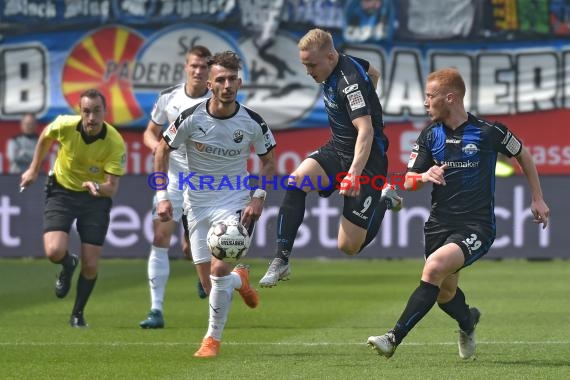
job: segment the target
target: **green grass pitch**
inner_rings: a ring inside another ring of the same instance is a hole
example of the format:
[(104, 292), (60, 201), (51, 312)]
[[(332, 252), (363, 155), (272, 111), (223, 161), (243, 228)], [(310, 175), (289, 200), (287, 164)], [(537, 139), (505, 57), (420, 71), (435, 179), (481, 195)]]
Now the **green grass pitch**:
[[(457, 324), (435, 306), (388, 361), (366, 347), (366, 337), (383, 333), (394, 325), (411, 291), (417, 286), (423, 261), (419, 260), (292, 260), (292, 279), (272, 289), (260, 289), (261, 304), (256, 310), (247, 309), (236, 291), (219, 358), (203, 360), (192, 357), (207, 329), (208, 303), (196, 296), (196, 275), (191, 262), (173, 259), (165, 304), (166, 329), (160, 330), (141, 330), (137, 325), (148, 313), (149, 299), (146, 276), (146, 260), (102, 260), (97, 285), (85, 312), (89, 329), (73, 329), (67, 324), (75, 293), (76, 272), (72, 290), (65, 300), (55, 299), (53, 287), (59, 268), (45, 260), (0, 260), (0, 379), (408, 379), (570, 379), (570, 261), (529, 262), (521, 260), (481, 261), (462, 272), (460, 284), (468, 298), (468, 304), (479, 307), (483, 314), (477, 330), (478, 352), (476, 360), (463, 361), (457, 356)], [(266, 269), (267, 261), (250, 259), (252, 283), (256, 284)]]

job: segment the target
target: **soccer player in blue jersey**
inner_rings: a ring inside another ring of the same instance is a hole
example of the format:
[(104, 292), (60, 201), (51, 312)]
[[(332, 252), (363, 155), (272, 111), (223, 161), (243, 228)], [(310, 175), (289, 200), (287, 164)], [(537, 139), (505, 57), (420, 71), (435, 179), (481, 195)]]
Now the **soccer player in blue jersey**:
[(383, 131), (382, 108), (375, 89), (380, 73), (366, 61), (352, 56), (341, 54), (335, 49), (331, 34), (318, 28), (309, 31), (298, 43), (301, 62), (310, 76), (322, 86), (324, 100), (331, 130), (331, 140), (307, 158), (293, 172), (278, 215), (277, 238), (277, 252), (259, 285), (263, 287), (274, 287), (279, 280), (287, 280), (290, 272), (289, 258), (296, 235), (304, 216), (306, 194), (317, 190), (322, 197), (329, 197), (337, 188), (344, 197), (344, 205), (338, 235), (338, 248), (348, 255), (356, 255), (376, 236), (388, 205), (402, 202), (393, 189), (389, 201), (384, 203), (382, 196), (384, 184), (361, 184), (357, 187), (358, 178), (386, 177), (388, 165), (387, 155), (388, 140)]
[(381, 355), (390, 358), (397, 347), (411, 330), (429, 311), (436, 302), (443, 311), (456, 320), (459, 326), (459, 356), (465, 360), (474, 357), (476, 348), (475, 329), (481, 315), (478, 309), (467, 305), (464, 292), (458, 287), (459, 271), (473, 263), (487, 253), (495, 238), (496, 230), (494, 208), (495, 167), (498, 153), (502, 153), (508, 157), (515, 157), (526, 177), (531, 191), (531, 209), (535, 222), (547, 228), (550, 209), (544, 201), (537, 169), (531, 155), (518, 138), (504, 124), (487, 122), (465, 111), (463, 101), (466, 90), (464, 82), (459, 72), (451, 67), (432, 72), (427, 78), (424, 105), (432, 123), (421, 132), (411, 152), (405, 184), (406, 190), (418, 190), (431, 181), (433, 185), (430, 217), (424, 226), (426, 258), (419, 285), (409, 298), (407, 305), (393, 329), (383, 335), (368, 337), (368, 344)]

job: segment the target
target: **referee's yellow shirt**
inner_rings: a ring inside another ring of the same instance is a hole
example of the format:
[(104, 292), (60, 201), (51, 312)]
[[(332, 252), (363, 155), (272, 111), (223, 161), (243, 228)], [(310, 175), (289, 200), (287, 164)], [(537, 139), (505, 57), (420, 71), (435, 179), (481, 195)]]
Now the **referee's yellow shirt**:
[(54, 165), (53, 170), (59, 184), (67, 189), (75, 191), (86, 191), (80, 186), (86, 181), (104, 182), (106, 173), (121, 177), (125, 173), (126, 153), (124, 140), (116, 129), (111, 125), (104, 123), (103, 129), (99, 135), (90, 142), (85, 140), (81, 132), (81, 116), (64, 115), (58, 117), (47, 126), (46, 136), (58, 141), (60, 145)]

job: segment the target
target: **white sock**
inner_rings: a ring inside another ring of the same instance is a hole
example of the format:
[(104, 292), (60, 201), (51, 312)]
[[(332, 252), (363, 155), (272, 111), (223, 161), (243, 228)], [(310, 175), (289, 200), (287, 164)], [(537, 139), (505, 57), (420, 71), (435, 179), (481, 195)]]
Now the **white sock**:
[(169, 267), (168, 248), (164, 248), (151, 246), (151, 249), (148, 261), (148, 275), (151, 299), (151, 309), (163, 310), (163, 304), (166, 285), (169, 275), (170, 268)]
[(221, 340), (222, 335), (228, 316), (230, 310), (233, 293), (233, 279), (231, 275), (219, 277), (210, 276), (212, 283), (212, 288), (209, 297), (209, 323), (207, 332), (205, 336), (206, 337), (210, 336), (219, 341)]
[(229, 276), (231, 276), (232, 280), (232, 285), (233, 289), (239, 290), (242, 286), (242, 281), (240, 275), (235, 272), (231, 272)]

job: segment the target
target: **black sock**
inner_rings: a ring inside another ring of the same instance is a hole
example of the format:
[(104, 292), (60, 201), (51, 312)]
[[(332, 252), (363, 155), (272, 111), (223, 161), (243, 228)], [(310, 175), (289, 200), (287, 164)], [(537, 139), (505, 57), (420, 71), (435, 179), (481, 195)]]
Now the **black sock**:
[(361, 251), (376, 237), (384, 217), (386, 211), (386, 207), (384, 202), (378, 202), (376, 210), (372, 216), (370, 223), (367, 229), (365, 240), (360, 249)]
[(94, 287), (97, 277), (90, 279), (86, 279), (81, 273), (77, 283), (77, 292), (75, 302), (72, 313), (72, 315), (76, 315), (83, 314), (83, 311), (88, 300)]
[(436, 302), (440, 290), (438, 286), (422, 281), (420, 281), (420, 285), (415, 290), (410, 297), (406, 307), (393, 330), (396, 339), (396, 343), (399, 344), (413, 327), (426, 315)]
[(65, 268), (68, 269), (72, 267), (73, 267), (73, 259), (72, 254), (71, 256), (67, 250), (66, 252), (62, 259), (53, 263), (60, 264)]
[(444, 304), (438, 304), (439, 307), (446, 313), (458, 322), (460, 329), (464, 331), (469, 331), (473, 329), (473, 325), (470, 314), (469, 307), (466, 303), (464, 294), (458, 286), (454, 298), (448, 302)]
[(288, 186), (279, 211), (277, 222), (277, 252), (276, 256), (287, 262), (295, 239), (299, 228), (304, 218), (306, 194), (305, 192), (295, 187)]

